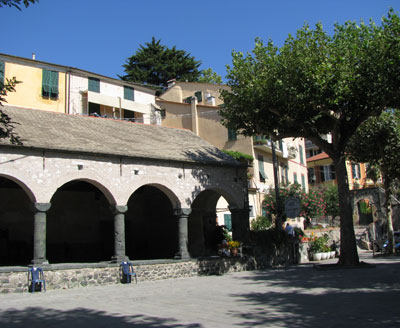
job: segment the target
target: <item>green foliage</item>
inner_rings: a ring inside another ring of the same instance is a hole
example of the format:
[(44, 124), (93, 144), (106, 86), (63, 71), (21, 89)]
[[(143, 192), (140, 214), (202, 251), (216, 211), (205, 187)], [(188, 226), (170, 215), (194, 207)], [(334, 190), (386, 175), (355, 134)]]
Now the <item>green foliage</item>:
[(371, 214), (372, 212), (372, 208), (366, 201), (362, 200), (359, 203), (359, 209), (361, 214)]
[[(297, 197), (300, 201), (300, 212), (299, 216), (302, 216), (307, 218), (311, 218), (319, 216), (325, 216), (326, 212), (326, 206), (324, 201), (322, 192), (319, 190), (314, 190), (312, 189), (307, 193), (304, 192), (299, 184), (295, 183), (287, 186), (280, 186), (280, 196), (282, 209), (282, 213), (284, 213), (284, 204), (286, 200), (290, 197)], [(276, 198), (274, 189), (270, 189), (268, 193), (265, 196), (263, 204), (263, 208), (265, 211), (267, 218), (271, 219), (277, 215), (277, 209)], [(287, 217), (285, 215), (284, 219)]]
[(223, 150), (221, 151), (223, 152), (237, 160), (244, 163), (250, 163), (254, 161), (254, 160), (253, 156), (237, 151)]
[(256, 219), (252, 220), (251, 223), (251, 230), (257, 231), (270, 229), (269, 228), (272, 226), (272, 220), (271, 216), (265, 217), (267, 216), (257, 216)]
[(312, 253), (326, 252), (330, 251), (330, 247), (328, 245), (328, 238), (327, 234), (324, 234), (324, 235), (320, 237), (316, 237), (312, 240), (310, 244), (309, 251)]
[(201, 71), (201, 75), (198, 79), (198, 82), (207, 83), (218, 84), (222, 84), (222, 77), (215, 72), (210, 68), (206, 69)]
[(166, 87), (169, 80), (174, 79), (185, 81), (197, 81), (200, 75), (198, 68), (201, 63), (184, 50), (177, 50), (175, 46), (168, 48), (160, 43), (161, 40), (157, 40), (153, 37), (151, 43), (145, 43), (145, 46), (141, 45), (134, 55), (128, 58), (123, 66), (126, 74), (119, 77), (126, 81), (148, 84), (149, 85)]
[(24, 1), (18, 0), (0, 0), (0, 8), (4, 6), (13, 7), (18, 8), (16, 9), (21, 10), (21, 6), (20, 8), (21, 3), (21, 1), (26, 8), (29, 7), (30, 4), (38, 3), (40, 1), (38, 0), (22, 0)]
[[(232, 52), (232, 66), (227, 66), (227, 83), (231, 90), (222, 91), (221, 95), (225, 105), (219, 110), (224, 122), (227, 127), (247, 136), (260, 135), (267, 135), (275, 139), (290, 137), (304, 137), (311, 141), (331, 157), (335, 166), (339, 190), (339, 200), (341, 211), (341, 263), (350, 265), (359, 263), (353, 229), (352, 212), (348, 200), (350, 196), (347, 184), (347, 176), (344, 157), (348, 142), (357, 129), (368, 117), (377, 116), (387, 108), (400, 108), (400, 18), (391, 9), (380, 25), (351, 22), (336, 24), (333, 35), (326, 33), (320, 23), (313, 29), (306, 25), (293, 36), (289, 35), (282, 47), (278, 48), (269, 40), (265, 45), (261, 39), (256, 39), (252, 53)], [(332, 143), (327, 142), (323, 137), (327, 132), (332, 135)]]
[(374, 182), (375, 185), (379, 179), (380, 175), (381, 175), (380, 170), (378, 166), (369, 164), (367, 167), (366, 172), (366, 177)]
[(336, 185), (330, 185), (325, 188), (324, 188), (322, 192), (323, 194), (323, 198), (325, 203), (326, 209), (326, 214), (333, 217), (334, 218), (338, 216), (339, 216), (339, 202), (338, 189)]

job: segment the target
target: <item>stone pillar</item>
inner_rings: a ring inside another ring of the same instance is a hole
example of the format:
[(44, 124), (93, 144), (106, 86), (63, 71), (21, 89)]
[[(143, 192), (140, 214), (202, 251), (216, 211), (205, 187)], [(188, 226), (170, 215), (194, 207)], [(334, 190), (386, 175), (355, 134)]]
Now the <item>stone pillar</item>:
[(238, 241), (243, 242), (247, 242), (248, 240), (250, 227), (249, 220), (249, 208), (240, 208), (242, 209), (237, 208), (229, 207), (230, 213), (231, 211), (232, 225), (232, 239)]
[(176, 215), (178, 219), (179, 239), (179, 250), (177, 254), (175, 256), (176, 259), (189, 259), (190, 257), (188, 250), (188, 218), (191, 213), (192, 210), (189, 208), (184, 208), (176, 210)]
[(128, 260), (128, 258), (125, 253), (125, 214), (128, 210), (128, 206), (116, 205), (112, 207), (112, 209), (114, 216), (114, 254), (112, 257), (112, 262), (117, 263)]
[(48, 264), (48, 260), (46, 258), (46, 212), (51, 208), (51, 203), (33, 203), (32, 208), (34, 212), (34, 235), (33, 254), (33, 258), (31, 262), (34, 265), (39, 265)]

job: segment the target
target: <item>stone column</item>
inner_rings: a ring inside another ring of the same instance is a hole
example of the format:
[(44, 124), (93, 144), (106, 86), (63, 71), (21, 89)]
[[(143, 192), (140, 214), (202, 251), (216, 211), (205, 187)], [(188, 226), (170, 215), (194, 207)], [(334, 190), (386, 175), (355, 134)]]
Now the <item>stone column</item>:
[(231, 211), (232, 223), (232, 239), (235, 240), (242, 242), (247, 242), (248, 240), (250, 227), (249, 220), (249, 208), (237, 208), (229, 207), (230, 213)]
[(188, 250), (188, 218), (191, 213), (191, 209), (189, 208), (184, 208), (176, 210), (176, 215), (178, 219), (179, 239), (179, 250), (177, 254), (175, 256), (176, 259), (189, 259), (190, 257)]
[(37, 265), (48, 264), (48, 260), (46, 258), (46, 212), (51, 208), (51, 203), (33, 203), (32, 208), (34, 212), (34, 237), (33, 254), (33, 258), (31, 262), (33, 265)]
[(112, 209), (114, 216), (114, 254), (112, 257), (112, 262), (118, 263), (124, 261), (129, 260), (125, 253), (125, 214), (128, 210), (128, 206), (116, 205), (112, 207)]

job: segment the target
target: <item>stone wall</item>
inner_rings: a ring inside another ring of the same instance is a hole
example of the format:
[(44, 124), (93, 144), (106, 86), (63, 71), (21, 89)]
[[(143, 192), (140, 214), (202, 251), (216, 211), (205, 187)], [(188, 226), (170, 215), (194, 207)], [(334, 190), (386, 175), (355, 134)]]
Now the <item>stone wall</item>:
[[(188, 277), (192, 277), (200, 275), (218, 275), (230, 272), (244, 271), (254, 269), (253, 261), (246, 258), (238, 257), (233, 258), (210, 258), (197, 260), (181, 261), (161, 260), (137, 262), (133, 262), (137, 274), (138, 282), (166, 279)], [(95, 286), (121, 283), (120, 267), (116, 264), (102, 263), (96, 264), (67, 264), (51, 265), (43, 267), (45, 276), (47, 290), (78, 288), (89, 286)], [(17, 293), (28, 292), (28, 268), (19, 267), (15, 268), (0, 268), (0, 293)]]

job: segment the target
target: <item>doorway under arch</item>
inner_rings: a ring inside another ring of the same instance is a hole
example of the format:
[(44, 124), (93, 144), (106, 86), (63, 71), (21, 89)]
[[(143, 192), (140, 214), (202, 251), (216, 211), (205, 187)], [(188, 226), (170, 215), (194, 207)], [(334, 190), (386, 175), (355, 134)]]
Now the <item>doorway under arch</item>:
[(51, 202), (51, 207), (47, 215), (47, 257), (50, 263), (93, 262), (106, 261), (110, 261), (114, 251), (114, 225), (113, 216), (109, 202), (99, 188), (88, 182), (79, 180), (73, 180), (61, 186), (53, 196)]
[(169, 197), (161, 189), (151, 185), (146, 185), (141, 187), (132, 194), (128, 202), (128, 211), (125, 217), (125, 226), (126, 254), (131, 260), (150, 259), (163, 259), (174, 258), (178, 250), (178, 219), (174, 216), (173, 205)]
[(5, 177), (0, 176), (0, 266), (21, 265), (28, 265), (32, 259), (33, 255), (33, 213), (30, 207), (32, 202), (25, 191), (15, 182)]
[[(224, 194), (218, 191), (209, 189), (201, 192), (192, 203), (192, 211), (188, 219), (188, 244), (189, 252), (191, 257), (210, 256), (217, 255), (218, 249), (218, 245), (221, 241), (221, 232), (217, 225), (223, 222), (218, 222), (217, 204), (222, 196), (225, 201), (224, 206), (226, 207), (223, 214), (230, 214), (228, 207), (233, 205)], [(228, 219), (228, 215), (224, 217)], [(232, 226), (230, 223), (230, 229)]]

